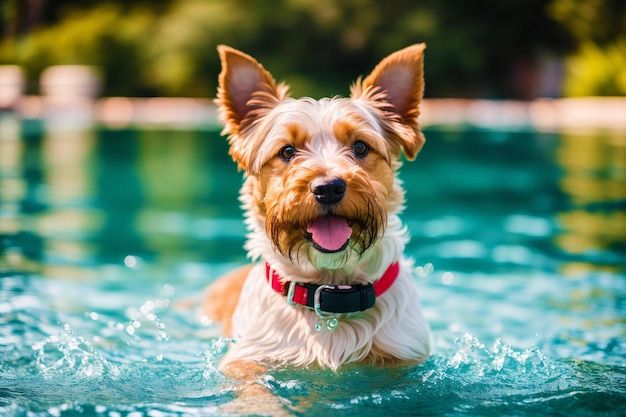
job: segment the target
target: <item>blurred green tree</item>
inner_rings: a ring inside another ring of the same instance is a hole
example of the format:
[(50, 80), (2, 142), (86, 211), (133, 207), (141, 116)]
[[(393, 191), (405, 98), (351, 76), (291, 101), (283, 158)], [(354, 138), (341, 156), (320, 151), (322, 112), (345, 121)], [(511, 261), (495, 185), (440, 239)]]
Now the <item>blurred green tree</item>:
[[(305, 94), (314, 96), (346, 94), (350, 83), (369, 70), (386, 54), (413, 43), (425, 41), (428, 45), (426, 63), (427, 97), (452, 97), (531, 98), (538, 95), (555, 95), (560, 93), (559, 74), (553, 77), (550, 88), (542, 87), (546, 62), (558, 62), (571, 53), (586, 64), (591, 60), (601, 73), (608, 64), (598, 64), (598, 54), (614, 63), (619, 57), (608, 58), (605, 47), (617, 48), (616, 57), (624, 44), (616, 41), (618, 29), (597, 36), (607, 38), (607, 45), (595, 42), (596, 54), (584, 44), (588, 35), (584, 33), (585, 16), (574, 26), (567, 17), (575, 0), (483, 0), (478, 4), (461, 0), (409, 2), (405, 0), (216, 0), (141, 0), (130, 2), (122, 0), (54, 0), (5, 0), (0, 9), (0, 21), (3, 37), (0, 46), (0, 63), (17, 63), (27, 68), (30, 92), (36, 92), (37, 79), (44, 67), (55, 64), (87, 64), (101, 66), (105, 80), (103, 95), (155, 95), (214, 96), (219, 65), (215, 45), (225, 43), (245, 51), (258, 58), (278, 79), (289, 81), (295, 96)], [(624, 11), (618, 0), (583, 0), (609, 13), (614, 10)], [(584, 94), (613, 94), (615, 89), (595, 86)], [(597, 26), (603, 15), (590, 16)], [(568, 69), (582, 65), (566, 61)], [(566, 82), (565, 93), (572, 93)]]
[(577, 48), (566, 60), (565, 74), (563, 86), (563, 91), (566, 96), (605, 95), (626, 95), (626, 3), (622, 0), (555, 0), (549, 5), (548, 13), (553, 19), (563, 25), (576, 41)]

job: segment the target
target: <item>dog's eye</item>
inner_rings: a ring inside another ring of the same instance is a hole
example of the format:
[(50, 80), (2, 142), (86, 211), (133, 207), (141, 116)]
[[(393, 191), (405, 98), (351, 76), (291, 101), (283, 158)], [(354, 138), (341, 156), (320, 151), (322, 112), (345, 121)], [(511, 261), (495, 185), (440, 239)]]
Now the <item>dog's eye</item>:
[(369, 150), (369, 146), (365, 142), (358, 140), (360, 141), (356, 141), (353, 145), (353, 151), (355, 155), (359, 158), (363, 158), (368, 155)]
[(279, 153), (279, 157), (284, 161), (287, 162), (291, 160), (295, 155), (296, 151), (294, 147), (290, 145), (287, 145), (280, 149)]

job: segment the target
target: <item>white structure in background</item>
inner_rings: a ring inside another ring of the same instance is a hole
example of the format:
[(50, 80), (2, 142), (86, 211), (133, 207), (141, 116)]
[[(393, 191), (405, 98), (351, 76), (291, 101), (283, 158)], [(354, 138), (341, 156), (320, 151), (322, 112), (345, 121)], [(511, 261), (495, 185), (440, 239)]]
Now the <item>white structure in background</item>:
[(93, 123), (94, 117), (95, 102), (99, 93), (101, 84), (99, 71), (94, 67), (78, 65), (49, 66), (42, 74), (40, 81), (40, 91), (43, 98), (43, 117), (56, 127), (80, 128)]
[[(74, 130), (88, 128), (95, 122), (110, 128), (124, 128), (135, 125), (146, 127), (157, 126), (186, 129), (197, 128), (219, 129), (220, 125), (217, 119), (216, 107), (210, 99), (184, 98), (146, 98), (112, 97), (99, 98), (101, 79), (99, 69), (90, 66), (68, 65), (50, 67), (43, 71), (40, 81), (40, 96), (24, 96), (26, 78), (23, 69), (15, 65), (0, 65), (0, 111), (13, 110), (19, 117), (27, 119), (43, 119), (48, 127)], [(429, 126), (494, 128), (504, 130), (521, 130), (534, 129), (547, 132), (574, 131), (626, 131), (626, 97), (581, 97), (553, 99), (541, 97), (532, 101), (467, 99), (424, 99), (420, 107), (420, 126)]]
[(0, 65), (0, 111), (3, 110), (14, 109), (17, 105), (24, 91), (25, 83), (24, 75), (22, 69), (16, 65)]

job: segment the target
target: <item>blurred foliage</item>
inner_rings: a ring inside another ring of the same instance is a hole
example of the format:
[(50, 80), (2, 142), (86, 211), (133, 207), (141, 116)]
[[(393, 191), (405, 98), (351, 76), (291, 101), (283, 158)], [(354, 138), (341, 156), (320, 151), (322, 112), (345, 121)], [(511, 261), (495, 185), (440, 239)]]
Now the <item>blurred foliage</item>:
[(575, 40), (577, 47), (576, 51), (566, 59), (563, 93), (568, 96), (603, 95), (626, 95), (626, 1), (620, 0), (553, 0), (548, 9), (549, 15), (564, 26)]
[(567, 96), (586, 96), (591, 94), (603, 96), (626, 95), (626, 36), (602, 48), (592, 42), (584, 42), (578, 52), (566, 60), (566, 72), (563, 87), (563, 93)]
[(484, 0), (479, 3), (462, 0), (425, 0), (412, 2), (404, 0), (141, 0), (130, 2), (122, 0), (4, 0), (0, 7), (0, 23), (3, 36), (0, 46), (0, 63), (18, 63), (26, 68), (29, 79), (29, 92), (36, 93), (39, 73), (47, 66), (55, 64), (87, 64), (101, 66), (105, 77), (104, 95), (151, 95), (214, 96), (219, 65), (215, 45), (222, 43), (244, 50), (257, 58), (280, 80), (288, 80), (295, 96), (346, 94), (350, 83), (370, 70), (385, 55), (410, 44), (425, 41), (428, 45), (426, 63), (427, 97), (450, 97), (531, 98), (538, 95), (557, 95), (561, 87), (539, 88), (547, 62), (562, 61), (565, 56), (565, 94), (624, 94), (624, 35), (626, 2), (618, 0)]

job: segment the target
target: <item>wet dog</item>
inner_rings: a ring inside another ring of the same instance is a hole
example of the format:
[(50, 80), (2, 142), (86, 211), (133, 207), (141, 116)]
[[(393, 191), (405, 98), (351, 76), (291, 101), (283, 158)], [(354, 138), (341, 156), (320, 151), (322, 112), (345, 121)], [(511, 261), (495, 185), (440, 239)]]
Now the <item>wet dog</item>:
[(353, 83), (348, 98), (289, 98), (287, 85), (276, 83), (272, 75), (251, 56), (227, 46), (218, 47), (222, 65), (216, 102), (230, 146), (230, 154), (246, 177), (241, 194), (249, 235), (245, 247), (254, 263), (220, 278), (210, 286), (203, 308), (209, 317), (222, 324), (225, 333), (236, 338), (220, 365), (225, 373), (235, 378), (249, 379), (276, 365), (337, 369), (348, 362), (378, 365), (414, 364), (425, 360), (430, 352), (430, 329), (422, 314), (410, 261), (402, 256), (409, 235), (399, 216), (404, 204), (404, 191), (397, 175), (403, 153), (408, 160), (414, 159), (425, 141), (418, 124), (419, 106), (423, 91), (423, 44), (416, 44), (396, 52), (383, 59), (368, 76)]

